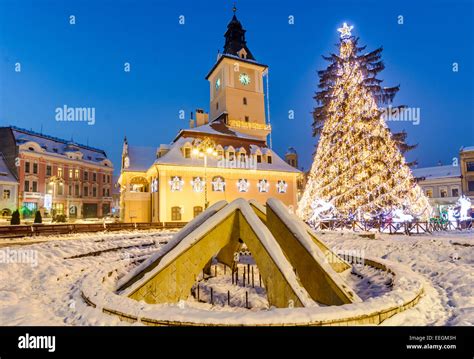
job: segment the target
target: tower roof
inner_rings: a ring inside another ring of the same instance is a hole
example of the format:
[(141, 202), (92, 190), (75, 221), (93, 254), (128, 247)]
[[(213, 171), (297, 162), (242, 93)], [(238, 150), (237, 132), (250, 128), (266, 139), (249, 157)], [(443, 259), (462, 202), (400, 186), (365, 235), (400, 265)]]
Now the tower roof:
[(233, 9), (234, 14), (231, 20), (227, 26), (227, 30), (225, 34), (224, 54), (226, 54), (238, 56), (241, 49), (245, 49), (246, 53), (246, 58), (251, 60), (255, 60), (252, 54), (248, 48), (246, 44), (245, 35), (246, 30), (243, 27), (241, 23), (236, 16), (236, 10), (235, 5)]

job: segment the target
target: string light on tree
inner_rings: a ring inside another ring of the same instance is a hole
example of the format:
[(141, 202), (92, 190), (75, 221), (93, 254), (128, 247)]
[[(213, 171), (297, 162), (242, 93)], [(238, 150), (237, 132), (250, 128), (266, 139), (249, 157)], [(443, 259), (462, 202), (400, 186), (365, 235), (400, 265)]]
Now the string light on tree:
[[(364, 52), (366, 46), (358, 46), (358, 39), (351, 34), (353, 26), (344, 25), (338, 29), (340, 33), (339, 52), (323, 58), (331, 64), (324, 70), (319, 72), (319, 90), (314, 97), (318, 104), (313, 113), (313, 136), (319, 136), (319, 142), (304, 193), (298, 205), (297, 213), (305, 220), (315, 219), (314, 213), (325, 207), (317, 204), (331, 203), (339, 216), (349, 218), (356, 215), (361, 218), (402, 209), (405, 214), (425, 219), (429, 217), (431, 210), (428, 200), (416, 183), (406, 162), (403, 154), (415, 147), (406, 144), (406, 132), (392, 134), (382, 115), (385, 111), (384, 106), (391, 104), (400, 87), (381, 87), (381, 81), (376, 76), (384, 67), (381, 57), (382, 48), (369, 52)], [(397, 106), (401, 109), (405, 106)]]

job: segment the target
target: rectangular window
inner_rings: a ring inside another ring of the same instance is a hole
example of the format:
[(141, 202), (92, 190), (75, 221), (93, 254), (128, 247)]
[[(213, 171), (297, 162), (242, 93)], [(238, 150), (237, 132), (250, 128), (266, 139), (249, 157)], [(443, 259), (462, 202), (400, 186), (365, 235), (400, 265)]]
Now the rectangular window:
[(452, 197), (459, 197), (459, 189), (457, 188), (452, 188), (451, 191)]
[(171, 210), (172, 217), (172, 221), (181, 221), (181, 208), (179, 207), (172, 207)]
[(86, 186), (84, 186), (83, 195), (84, 197), (88, 197), (88, 187)]
[(105, 197), (106, 191), (104, 187), (102, 191), (102, 196)]
[(60, 167), (59, 166), (57, 171), (58, 173), (58, 177), (61, 178), (63, 177), (63, 169)]
[(64, 185), (61, 183), (57, 185), (57, 194), (61, 196), (62, 196), (64, 192)]
[(234, 155), (235, 157), (234, 152), (230, 152), (228, 153), (229, 159), (229, 161), (233, 161), (234, 159)]
[(257, 163), (261, 163), (262, 161), (262, 156), (261, 155), (257, 155)]
[(106, 192), (106, 196), (109, 197), (110, 197), (110, 189), (107, 189)]
[(427, 194), (425, 195), (429, 198), (432, 198), (433, 197), (433, 193), (432, 189), (427, 189), (425, 193)]
[(74, 173), (74, 177), (75, 179), (79, 179), (79, 173), (80, 175), (79, 170), (80, 169), (75, 169)]
[(184, 157), (187, 158), (191, 158), (191, 148), (184, 148)]
[(196, 206), (194, 207), (193, 208), (193, 214), (194, 218), (198, 216), (199, 214), (203, 212), (203, 207), (201, 206)]
[(33, 165), (33, 173), (36, 174), (38, 173), (38, 163), (34, 162)]
[(272, 164), (272, 156), (267, 156), (267, 162), (268, 164)]
[(468, 181), (468, 191), (470, 192), (474, 192), (474, 181)]
[(84, 180), (87, 181), (88, 181), (88, 172), (86, 171), (84, 171)]
[(104, 173), (103, 178), (103, 183), (107, 182), (106, 181), (106, 176)]
[(96, 182), (97, 180), (97, 174), (94, 172), (92, 176), (92, 181)]
[(25, 192), (29, 192), (30, 190), (30, 184), (28, 180), (25, 180), (24, 183), (24, 190)]
[(97, 188), (95, 187), (93, 187), (92, 193), (93, 197), (97, 197)]
[(468, 172), (474, 172), (474, 162), (472, 161), (466, 163), (467, 171)]
[(245, 116), (245, 122), (249, 122), (249, 116)]
[(444, 189), (440, 189), (440, 197), (443, 198), (447, 197), (447, 189), (443, 188)]
[(10, 199), (11, 194), (10, 190), (3, 190), (3, 199), (6, 200)]
[(73, 195), (72, 190), (72, 185), (69, 185), (68, 188), (68, 195), (72, 196)]
[(73, 170), (71, 169), (69, 169), (69, 179), (72, 179), (73, 177)]
[(52, 174), (52, 167), (49, 165), (47, 165), (46, 168), (46, 176), (51, 176)]
[(78, 198), (80, 195), (79, 185), (77, 183), (75, 186), (75, 194)]
[(107, 183), (108, 183), (112, 182), (110, 180), (110, 175), (107, 175)]
[(25, 162), (25, 173), (30, 173), (30, 162), (26, 161), (28, 162)]
[(38, 190), (37, 181), (32, 181), (32, 192), (38, 192)]

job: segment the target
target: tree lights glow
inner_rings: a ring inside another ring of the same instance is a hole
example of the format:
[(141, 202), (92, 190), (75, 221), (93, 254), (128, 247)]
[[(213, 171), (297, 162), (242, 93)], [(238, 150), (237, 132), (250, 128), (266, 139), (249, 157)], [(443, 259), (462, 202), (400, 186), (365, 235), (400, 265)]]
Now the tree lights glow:
[(324, 58), (331, 63), (327, 69), (318, 73), (320, 78), (319, 86), (320, 90), (314, 97), (319, 105), (313, 111), (314, 120), (313, 127), (315, 136), (320, 135), (317, 150), (304, 193), (298, 207), (298, 213), (305, 221), (314, 217), (314, 203), (332, 203), (340, 216), (349, 217), (357, 213), (365, 213), (375, 215), (398, 209), (420, 218), (428, 218), (431, 208), (427, 199), (414, 179), (402, 153), (411, 148), (405, 142), (406, 133), (392, 134), (383, 119), (381, 105), (391, 103), (399, 87), (385, 88), (381, 87), (381, 81), (375, 76), (385, 68), (381, 60), (381, 48), (362, 54), (365, 47), (358, 47), (358, 40), (349, 33), (353, 29), (344, 23), (343, 27), (338, 30), (341, 34), (339, 53)]

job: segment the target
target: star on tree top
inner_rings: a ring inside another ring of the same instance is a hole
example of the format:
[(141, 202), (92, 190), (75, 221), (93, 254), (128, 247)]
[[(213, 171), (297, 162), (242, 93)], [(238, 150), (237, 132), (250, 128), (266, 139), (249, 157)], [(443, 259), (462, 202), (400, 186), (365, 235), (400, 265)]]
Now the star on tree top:
[(352, 36), (351, 32), (354, 27), (355, 26), (348, 26), (346, 22), (344, 22), (342, 27), (340, 28), (338, 28), (338, 32), (342, 33), (341, 34), (340, 37), (343, 39)]

